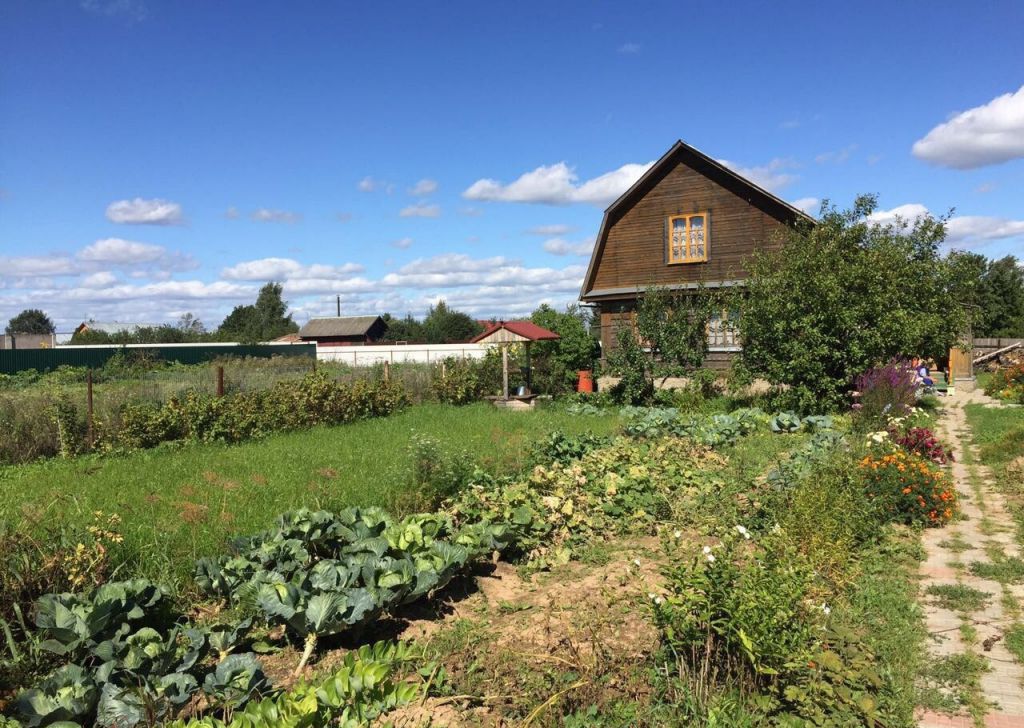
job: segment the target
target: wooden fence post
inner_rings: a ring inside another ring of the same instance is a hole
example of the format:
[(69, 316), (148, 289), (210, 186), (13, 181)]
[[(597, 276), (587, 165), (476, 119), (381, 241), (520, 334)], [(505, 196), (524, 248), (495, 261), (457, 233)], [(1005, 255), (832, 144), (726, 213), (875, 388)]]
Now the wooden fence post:
[(217, 397), (224, 397), (224, 368), (221, 364), (217, 368), (217, 386), (216, 393)]
[(390, 383), (390, 362), (386, 360), (383, 363), (383, 377), (385, 382)]
[(93, 388), (93, 374), (91, 368), (87, 372), (87, 441), (90, 451), (94, 443), (94, 411)]

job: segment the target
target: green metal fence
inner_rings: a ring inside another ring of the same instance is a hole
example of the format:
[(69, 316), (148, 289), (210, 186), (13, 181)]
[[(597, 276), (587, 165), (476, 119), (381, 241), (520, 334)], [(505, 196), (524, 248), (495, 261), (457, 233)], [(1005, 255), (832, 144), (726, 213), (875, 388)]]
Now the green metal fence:
[(276, 345), (244, 345), (222, 346), (187, 345), (137, 346), (82, 347), (66, 346), (49, 349), (26, 349), (0, 350), (0, 374), (13, 374), (31, 369), (41, 372), (50, 371), (64, 365), (78, 367), (99, 368), (118, 352), (141, 353), (151, 358), (186, 364), (196, 364), (213, 360), (222, 357), (250, 357), (269, 358), (273, 356), (293, 356), (316, 357), (316, 344), (297, 344), (288, 346)]

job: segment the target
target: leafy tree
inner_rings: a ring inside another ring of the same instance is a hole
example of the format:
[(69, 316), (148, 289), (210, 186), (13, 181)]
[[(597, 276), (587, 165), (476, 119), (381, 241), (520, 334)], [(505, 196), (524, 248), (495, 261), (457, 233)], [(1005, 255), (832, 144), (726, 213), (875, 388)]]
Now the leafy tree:
[(422, 323), (417, 320), (410, 314), (401, 319), (395, 318), (389, 313), (385, 313), (382, 317), (387, 326), (385, 337), (391, 341), (422, 341), (425, 337)]
[(689, 375), (701, 367), (708, 353), (708, 326), (712, 315), (722, 307), (719, 295), (702, 287), (693, 292), (674, 292), (660, 287), (649, 287), (638, 300), (634, 328), (621, 330), (618, 335), (618, 347), (609, 358), (614, 371), (622, 376), (618, 387), (612, 392), (620, 399), (636, 405), (645, 402), (654, 392), (653, 380), (655, 376)]
[(283, 299), (283, 286), (275, 282), (269, 282), (260, 289), (255, 304), (236, 306), (224, 320), (218, 330), (218, 337), (246, 342), (267, 341), (298, 330), (298, 327), (287, 312), (287, 303)]
[(436, 306), (431, 306), (422, 324), (424, 338), (429, 343), (443, 343), (467, 341), (483, 331), (479, 323), (466, 314), (449, 308), (442, 299)]
[(37, 334), (42, 335), (55, 333), (55, 327), (52, 321), (45, 312), (39, 309), (26, 309), (9, 320), (6, 330), (6, 334)]
[(893, 357), (919, 354), (940, 359), (956, 344), (967, 323), (966, 309), (956, 294), (962, 285), (963, 268), (953, 258), (940, 256), (938, 249), (945, 236), (944, 220), (926, 217), (909, 226), (904, 220), (884, 226), (867, 220), (876, 207), (875, 196), (858, 196), (851, 210), (843, 211), (825, 203), (818, 224), (800, 224), (789, 233), (779, 250), (756, 253), (749, 263), (750, 274), (745, 291), (738, 294), (732, 306), (740, 311), (738, 326), (743, 344), (742, 363), (753, 372), (777, 384), (789, 385), (785, 395), (789, 405), (805, 411), (839, 408), (848, 402), (847, 396), (856, 375)]
[(987, 337), (1024, 337), (1024, 270), (1021, 266), (1021, 262), (1011, 255), (998, 260), (987, 261), (987, 265), (978, 283), (975, 302), (979, 308), (976, 319), (974, 332), (976, 336)]
[(196, 317), (191, 312), (187, 312), (180, 317), (176, 325), (176, 328), (190, 336), (194, 336), (199, 338), (206, 333), (206, 328), (202, 321)]
[(564, 312), (558, 312), (547, 304), (543, 304), (531, 314), (531, 322), (560, 335), (560, 340), (535, 342), (531, 348), (534, 387), (539, 391), (554, 394), (573, 390), (579, 370), (591, 369), (599, 353), (597, 342), (588, 330), (587, 311), (575, 305), (568, 306)]

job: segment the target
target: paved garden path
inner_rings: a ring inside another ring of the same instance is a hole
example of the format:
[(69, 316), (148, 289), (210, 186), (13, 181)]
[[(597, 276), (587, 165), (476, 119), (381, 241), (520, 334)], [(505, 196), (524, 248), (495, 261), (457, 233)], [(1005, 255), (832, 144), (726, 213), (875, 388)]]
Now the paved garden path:
[[(1005, 558), (1021, 556), (1013, 522), (987, 468), (979, 463), (964, 410), (965, 404), (984, 403), (997, 406), (996, 402), (977, 391), (961, 391), (945, 400), (944, 412), (939, 424), (940, 438), (953, 445), (956, 459), (952, 467), (965, 520), (955, 521), (947, 528), (926, 530), (923, 540), (926, 556), (921, 568), (920, 594), (925, 611), (930, 660), (938, 660), (953, 655), (974, 654), (985, 669), (970, 690), (973, 715), (947, 715), (924, 711), (920, 716), (919, 725), (927, 728), (987, 726), (1006, 728), (1024, 728), (1024, 668), (1006, 648), (1002, 637), (1007, 628), (1021, 619), (1021, 604), (1024, 600), (1024, 586), (977, 575), (977, 570), (987, 577), (994, 575), (984, 565), (1000, 564)], [(938, 606), (936, 596), (927, 594), (929, 586), (960, 584), (988, 594), (976, 608), (959, 605)]]

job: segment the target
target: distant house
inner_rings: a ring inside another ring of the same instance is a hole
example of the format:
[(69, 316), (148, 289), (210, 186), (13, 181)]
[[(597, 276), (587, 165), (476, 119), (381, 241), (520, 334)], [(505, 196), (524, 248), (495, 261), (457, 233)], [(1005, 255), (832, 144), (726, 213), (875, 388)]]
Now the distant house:
[(299, 330), (298, 334), (302, 341), (313, 342), (320, 346), (339, 346), (368, 344), (382, 339), (387, 327), (381, 316), (358, 316), (356, 317), (329, 317), (312, 319)]
[[(745, 263), (754, 252), (778, 246), (787, 228), (801, 222), (814, 223), (810, 216), (680, 140), (606, 210), (579, 299), (594, 306), (599, 313), (602, 350), (605, 356), (615, 348), (619, 329), (634, 324), (638, 300), (649, 286), (681, 291), (742, 286), (748, 275)], [(722, 325), (726, 311), (709, 326), (709, 354), (706, 367), (723, 368), (741, 347), (730, 328)]]
[(122, 331), (131, 334), (135, 333), (144, 328), (156, 328), (160, 324), (117, 322), (108, 322), (86, 321), (78, 325), (72, 334), (76, 335), (92, 331), (110, 334), (115, 334)]

